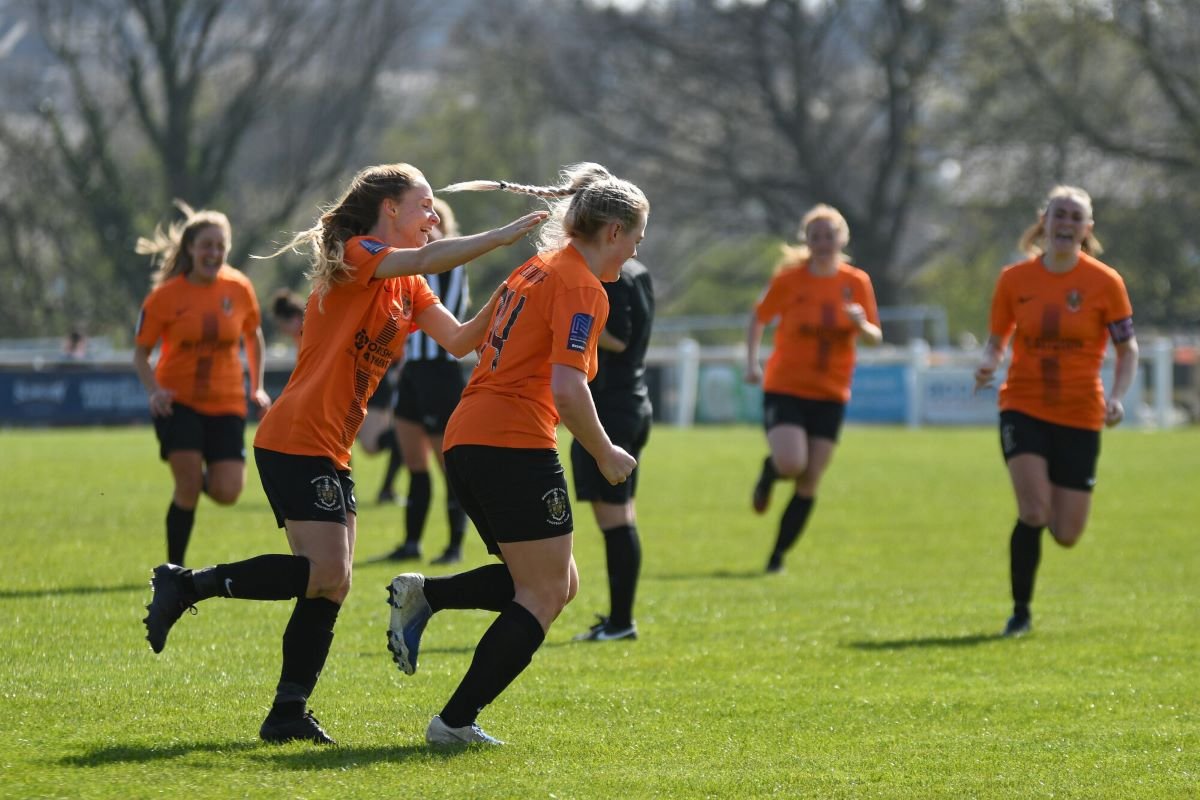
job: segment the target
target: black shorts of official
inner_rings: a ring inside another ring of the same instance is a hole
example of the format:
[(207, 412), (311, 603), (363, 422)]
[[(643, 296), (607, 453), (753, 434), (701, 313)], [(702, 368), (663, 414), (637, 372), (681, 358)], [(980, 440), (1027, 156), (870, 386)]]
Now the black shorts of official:
[(555, 538), (573, 532), (573, 519), (564, 472), (556, 450), (509, 448), (478, 445), (458, 445), (445, 452), (446, 476), (464, 510), (471, 519), (490, 553), (500, 555), (499, 544)]
[(255, 447), (255, 459), (261, 482), (279, 527), (284, 527), (284, 520), (335, 522), (346, 526), (349, 514), (356, 514), (355, 485), (349, 470), (339, 469), (333, 461), (326, 457), (287, 454)]
[(244, 462), (246, 457), (245, 440), (245, 417), (237, 415), (210, 415), (202, 414), (185, 405), (173, 402), (171, 415), (163, 417), (154, 417), (154, 425), (160, 448), (160, 458), (165, 461), (170, 453), (176, 451), (200, 451), (205, 462), (209, 463), (222, 460), (239, 460)]
[(390, 409), (395, 401), (395, 387), (386, 376), (380, 382), (376, 389), (368, 398), (366, 404), (368, 411), (382, 411)]
[(1006, 462), (1019, 454), (1034, 454), (1047, 460), (1050, 482), (1057, 486), (1070, 489), (1091, 492), (1094, 486), (1100, 447), (1100, 431), (1091, 430), (1051, 423), (1014, 410), (1000, 411), (999, 427), (1002, 451)]
[(778, 425), (793, 425), (803, 428), (810, 437), (826, 438), (837, 443), (845, 414), (845, 403), (837, 401), (807, 399), (788, 394), (765, 392), (763, 396), (763, 424), (766, 432)]
[(401, 373), (394, 410), (395, 417), (420, 425), (429, 433), (443, 433), (453, 412), (458, 404), (466, 384), (460, 363), (449, 361), (424, 360), (407, 362)]
[[(612, 485), (604, 478), (593, 457), (575, 440), (571, 446), (572, 477), (577, 500), (585, 502), (600, 502), (623, 506), (635, 498), (639, 467), (635, 468), (623, 483)], [(612, 442), (640, 461), (640, 455), (648, 440), (651, 426), (651, 415), (646, 413), (602, 414), (601, 421)]]

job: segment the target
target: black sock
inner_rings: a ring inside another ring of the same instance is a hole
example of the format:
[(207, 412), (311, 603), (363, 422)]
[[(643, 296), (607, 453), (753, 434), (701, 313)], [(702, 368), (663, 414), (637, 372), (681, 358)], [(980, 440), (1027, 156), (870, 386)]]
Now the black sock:
[(515, 589), (511, 574), (505, 564), (491, 564), (469, 571), (441, 577), (426, 577), (424, 587), (425, 598), (434, 612), (444, 609), (480, 609), (502, 612), (513, 600)]
[(515, 602), (510, 602), (484, 634), (476, 648), (473, 660), (465, 676), (439, 715), (448, 727), (460, 727), (472, 724), (480, 710), (494, 700), (528, 665), (545, 636), (540, 624), (531, 612)]
[(389, 454), (388, 462), (380, 492), (388, 492), (393, 491), (394, 483), (396, 477), (403, 465), (403, 455), (393, 428), (389, 428), (379, 436), (378, 441), (379, 449), (382, 450), (386, 448)]
[(802, 535), (808, 518), (815, 502), (815, 497), (805, 497), (795, 494), (784, 512), (780, 520), (778, 537), (774, 550), (775, 555), (781, 556), (787, 552)]
[(319, 678), (334, 638), (334, 628), (340, 608), (338, 604), (326, 598), (301, 598), (297, 602), (282, 639), (282, 666), (272, 716), (295, 717), (302, 714)]
[(632, 612), (641, 559), (640, 543), (636, 525), (621, 525), (616, 527), (604, 530), (610, 600), (609, 624), (615, 628), (628, 628), (633, 622)]
[(195, 509), (184, 509), (172, 501), (168, 509), (166, 517), (166, 529), (168, 557), (168, 563), (183, 565), (186, 551), (194, 524), (195, 514)]
[(410, 481), (406, 509), (406, 533), (405, 546), (411, 548), (418, 548), (422, 537), (431, 499), (431, 481), (429, 472), (410, 472)]
[(1012, 532), (1010, 543), (1010, 574), (1012, 595), (1014, 603), (1014, 615), (1025, 620), (1031, 616), (1029, 606), (1032, 599), (1036, 573), (1040, 560), (1042, 527), (1029, 525), (1018, 520)]
[(779, 476), (773, 461), (772, 457), (769, 453), (764, 460), (760, 474), (759, 483), (764, 485), (768, 485), (779, 479)]
[(200, 570), (194, 570), (191, 574), (197, 600), (218, 596), (243, 599), (264, 600), (282, 600), (304, 597), (307, 590), (310, 568), (310, 561), (302, 556), (270, 554), (228, 564), (221, 564)]
[(448, 550), (461, 551), (467, 523), (467, 516), (448, 480), (446, 486), (447, 492), (446, 507), (449, 530), (449, 541)]

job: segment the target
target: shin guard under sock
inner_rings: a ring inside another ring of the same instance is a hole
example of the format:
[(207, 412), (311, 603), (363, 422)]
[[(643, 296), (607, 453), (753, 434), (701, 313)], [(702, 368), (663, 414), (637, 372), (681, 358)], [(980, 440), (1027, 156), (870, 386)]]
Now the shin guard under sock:
[(304, 597), (307, 591), (310, 568), (310, 560), (301, 556), (277, 554), (268, 554), (229, 564), (221, 564), (192, 572), (191, 576), (198, 601), (214, 596), (258, 600), (282, 600)]
[(774, 553), (781, 556), (787, 552), (802, 535), (808, 518), (815, 503), (815, 498), (794, 495), (780, 519), (778, 538), (775, 546)]
[(424, 585), (424, 596), (434, 612), (444, 609), (480, 609), (501, 612), (513, 601), (515, 589), (511, 574), (505, 564), (491, 564), (468, 571), (442, 577), (426, 577)]
[(641, 559), (640, 542), (636, 525), (622, 525), (601, 531), (604, 535), (610, 596), (610, 606), (609, 625), (614, 628), (627, 628), (633, 623), (632, 612)]
[(431, 499), (431, 481), (429, 472), (410, 472), (409, 490), (405, 512), (406, 531), (405, 548), (415, 548), (419, 547), (427, 517)]
[(484, 634), (476, 648), (473, 660), (465, 676), (439, 715), (448, 727), (460, 727), (472, 724), (480, 710), (494, 700), (528, 665), (545, 636), (540, 624), (532, 613), (516, 602), (510, 602)]
[(195, 509), (184, 509), (172, 501), (166, 514), (167, 559), (168, 563), (184, 565), (185, 556), (194, 524), (195, 514)]
[(1021, 618), (1028, 618), (1030, 614), (1029, 606), (1032, 599), (1036, 573), (1040, 560), (1042, 527), (1029, 525), (1018, 520), (1012, 532), (1010, 540), (1010, 576), (1015, 615)]

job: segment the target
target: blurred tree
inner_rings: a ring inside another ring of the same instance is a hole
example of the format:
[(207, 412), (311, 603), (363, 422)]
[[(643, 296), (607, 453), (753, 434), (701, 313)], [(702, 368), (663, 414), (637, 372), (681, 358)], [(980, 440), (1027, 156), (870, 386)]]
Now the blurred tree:
[[(543, 115), (567, 116), (586, 132), (596, 151), (622, 163), (652, 198), (652, 229), (668, 226), (697, 244), (712, 237), (764, 232), (779, 238), (793, 237), (798, 219), (815, 202), (839, 206), (851, 224), (853, 255), (872, 275), (882, 303), (896, 302), (913, 254), (904, 254), (904, 238), (925, 190), (922, 101), (956, 4), (950, 0), (890, 0), (809, 2), (790, 0), (738, 3), (698, 0), (603, 7), (587, 0), (562, 0), (540, 4), (498, 3), (489, 10), (487, 25), (502, 17), (539, 45), (535, 49), (499, 44), (510, 65), (543, 90)], [(645, 249), (655, 252), (652, 231)]]
[(197, 207), (216, 206), (229, 213), (235, 227), (233, 262), (239, 264), (249, 250), (263, 249), (300, 206), (344, 173), (370, 119), (381, 67), (398, 48), (423, 2), (378, 3), (367, 0), (26, 0), (10, 4), (32, 28), (33, 58), (6, 63), (6, 112), (0, 120), (0, 155), (8, 182), (0, 201), (0, 243), (18, 291), (0, 293), (0, 335), (25, 335), (87, 315), (93, 328), (128, 328), (148, 285), (149, 266), (132, 252), (136, 237), (170, 216), (173, 197)]

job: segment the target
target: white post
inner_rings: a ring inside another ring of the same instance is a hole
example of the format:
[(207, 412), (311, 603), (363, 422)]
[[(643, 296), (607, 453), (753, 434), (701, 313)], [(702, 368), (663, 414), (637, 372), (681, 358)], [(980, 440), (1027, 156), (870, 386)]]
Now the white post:
[(1161, 429), (1169, 427), (1172, 422), (1173, 398), (1173, 350), (1171, 340), (1165, 337), (1157, 337), (1154, 342), (1152, 350), (1152, 370), (1154, 390), (1154, 404), (1156, 425)]
[(907, 397), (906, 410), (907, 416), (906, 423), (908, 427), (914, 428), (919, 426), (923, 418), (924, 409), (920, 407), (922, 398), (923, 378), (925, 371), (929, 368), (930, 356), (930, 346), (926, 341), (920, 338), (910, 339), (909, 348), (909, 368), (905, 377), (905, 389)]
[(690, 338), (683, 338), (679, 343), (677, 349), (678, 353), (676, 370), (677, 378), (677, 399), (675, 411), (675, 425), (682, 427), (690, 427), (694, 422), (699, 381), (700, 347), (697, 341)]

